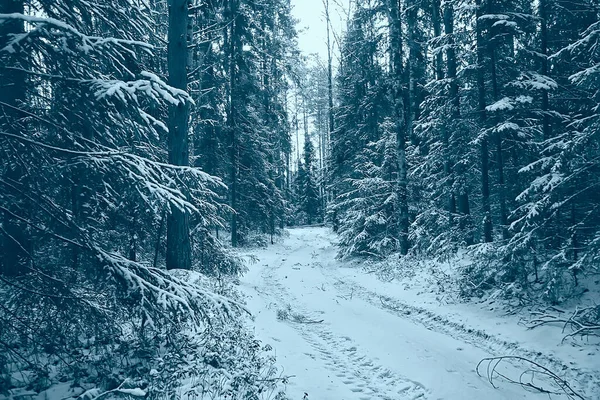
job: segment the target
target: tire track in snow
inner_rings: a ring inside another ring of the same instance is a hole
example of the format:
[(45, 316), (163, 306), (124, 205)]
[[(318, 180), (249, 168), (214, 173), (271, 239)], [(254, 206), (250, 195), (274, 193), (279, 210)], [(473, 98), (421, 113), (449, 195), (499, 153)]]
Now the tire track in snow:
[[(472, 328), (465, 324), (454, 321), (425, 308), (408, 304), (398, 299), (373, 292), (354, 281), (349, 282), (343, 281), (332, 273), (341, 264), (331, 257), (330, 261), (324, 264), (319, 263), (320, 271), (332, 282), (336, 282), (332, 285), (341, 293), (350, 293), (364, 301), (389, 313), (435, 332), (444, 334), (483, 350), (490, 354), (503, 355), (518, 355), (542, 364), (559, 374), (563, 378), (572, 383), (580, 390), (591, 393), (600, 393), (600, 377), (595, 370), (590, 370), (576, 367), (573, 363), (567, 364), (547, 354), (524, 347), (518, 343), (500, 338), (483, 330)], [(332, 249), (336, 246), (327, 235), (319, 235), (319, 249), (324, 252)], [(324, 240), (329, 245), (323, 245)]]
[(407, 304), (395, 298), (378, 294), (362, 286), (354, 281), (350, 283), (341, 280), (330, 273), (327, 268), (321, 268), (322, 273), (334, 281), (334, 285), (340, 292), (345, 293), (351, 292), (355, 296), (366, 302), (387, 312), (416, 324), (421, 325), (432, 331), (444, 334), (483, 350), (490, 354), (503, 355), (518, 355), (535, 361), (557, 372), (568, 381), (575, 384), (579, 389), (588, 387), (583, 392), (590, 391), (594, 394), (600, 392), (600, 376), (588, 371), (568, 366), (549, 355), (522, 347), (517, 343), (501, 339), (481, 330), (471, 328), (461, 323), (453, 321), (424, 308)]
[(389, 400), (397, 399), (399, 395), (404, 399), (427, 399), (428, 391), (420, 384), (404, 377), (400, 377), (388, 369), (380, 365), (374, 360), (366, 356), (359, 351), (350, 338), (346, 337), (338, 337), (328, 330), (323, 328), (307, 327), (301, 330), (301, 334), (310, 345), (318, 352), (319, 356), (329, 368), (330, 371), (335, 373), (336, 377), (342, 379), (342, 383), (349, 386), (352, 392), (363, 394), (359, 399), (364, 400), (379, 398)]
[[(293, 322), (288, 322), (315, 351), (318, 357), (333, 375), (353, 392), (357, 394), (359, 400), (379, 399), (386, 400), (393, 400), (404, 399), (409, 400), (428, 399), (429, 391), (421, 384), (399, 375), (381, 365), (361, 352), (353, 341), (348, 337), (339, 337), (326, 328), (326, 324), (305, 324)], [(265, 289), (269, 289), (269, 300), (274, 300), (277, 305), (283, 307), (290, 303), (294, 303), (294, 311), (311, 320), (319, 320), (319, 315), (305, 309), (300, 303), (275, 276), (275, 272), (280, 269), (292, 254), (305, 250), (308, 246), (303, 244), (299, 247), (294, 249), (286, 246), (286, 250), (291, 251), (276, 266), (265, 264), (261, 275), (265, 284)]]

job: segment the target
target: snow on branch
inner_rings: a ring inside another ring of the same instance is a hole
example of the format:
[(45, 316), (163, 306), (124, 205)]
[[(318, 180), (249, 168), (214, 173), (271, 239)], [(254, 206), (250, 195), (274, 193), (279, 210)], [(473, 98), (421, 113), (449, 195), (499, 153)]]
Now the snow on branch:
[[(198, 193), (204, 198), (215, 198), (219, 196), (209, 187), (225, 187), (221, 180), (193, 167), (179, 166), (154, 161), (144, 157), (129, 153), (109, 153), (105, 155), (96, 153), (85, 157), (87, 161), (106, 168), (106, 176), (113, 175), (116, 167), (120, 167), (124, 177), (132, 182), (137, 188), (146, 203), (152, 203), (151, 199), (157, 200), (161, 203), (168, 203), (184, 212), (199, 213), (198, 205), (188, 198), (182, 190)], [(148, 194), (148, 198), (144, 193)]]
[(554, 314), (543, 312), (539, 312), (531, 313), (536, 317), (528, 323), (528, 329), (533, 329), (543, 325), (552, 324), (561, 324), (563, 333), (568, 329), (572, 330), (562, 338), (563, 343), (566, 339), (578, 336), (600, 336), (600, 306), (591, 307), (581, 308), (577, 307), (573, 313), (568, 318), (563, 310), (553, 309), (558, 313)]
[[(35, 16), (18, 13), (11, 13), (9, 14), (0, 14), (0, 23), (10, 20), (20, 20), (28, 23), (32, 25), (37, 25), (44, 29), (48, 28), (62, 31), (75, 38), (79, 39), (81, 43), (77, 48), (87, 54), (94, 50), (112, 45), (120, 48), (130, 53), (135, 56), (127, 47), (138, 47), (148, 51), (152, 50), (154, 47), (147, 43), (139, 41), (113, 38), (114, 37), (104, 37), (90, 36), (83, 33), (72, 26), (62, 21), (52, 18)], [(11, 52), (16, 52), (15, 46), (25, 41), (30, 37), (30, 33), (35, 31), (35, 30), (21, 34), (13, 35), (13, 39), (9, 41), (6, 47), (0, 50)]]
[(600, 75), (600, 63), (595, 65), (591, 66), (580, 71), (570, 76), (569, 78), (571, 82), (577, 84), (582, 83), (591, 77), (595, 76)]
[[(490, 384), (495, 388), (497, 388), (495, 381), (499, 378), (509, 383), (519, 385), (525, 389), (549, 395), (565, 395), (570, 399), (586, 400), (586, 398), (573, 388), (569, 383), (552, 371), (536, 362), (520, 356), (510, 356), (506, 356), (490, 357), (482, 359), (477, 365), (476, 370), (479, 376), (485, 376)], [(510, 376), (506, 369), (501, 369), (504, 362), (523, 365), (525, 369), (516, 377)], [(482, 372), (485, 366), (485, 374)]]
[(92, 85), (95, 90), (95, 95), (97, 99), (102, 99), (108, 97), (115, 96), (125, 103), (130, 99), (138, 104), (138, 94), (144, 94), (150, 99), (157, 103), (164, 101), (176, 106), (183, 102), (194, 104), (193, 100), (186, 91), (172, 87), (166, 83), (156, 75), (145, 71), (140, 74), (147, 79), (140, 79), (131, 81), (113, 80), (106, 80), (98, 79), (92, 80)]
[(530, 104), (534, 99), (530, 96), (519, 96), (515, 98), (505, 97), (486, 107), (486, 110), (490, 112), (503, 111), (510, 111), (514, 109), (517, 105), (522, 104)]
[(186, 316), (197, 323), (204, 322), (210, 323), (214, 318), (222, 320), (227, 317), (232, 316), (236, 310), (246, 310), (243, 306), (233, 300), (218, 294), (214, 293), (198, 284), (191, 283), (174, 275), (173, 272), (147, 266), (130, 260), (118, 254), (110, 253), (98, 247), (91, 248), (102, 263), (107, 266), (111, 275), (126, 286), (126, 290), (132, 295), (137, 296), (141, 304), (145, 309), (153, 311), (155, 315), (165, 315), (170, 314)]
[(598, 21), (589, 26), (582, 34), (582, 38), (574, 42), (563, 48), (556, 53), (550, 56), (549, 59), (558, 58), (567, 53), (571, 54), (575, 52), (581, 52), (585, 51), (591, 47), (595, 46), (596, 43), (600, 41), (600, 21)]
[(135, 386), (131, 387), (127, 387), (133, 382), (129, 379), (125, 379), (117, 388), (103, 392), (99, 389), (95, 387), (84, 392), (78, 398), (82, 400), (99, 400), (106, 397), (110, 398), (114, 398), (120, 395), (128, 398), (132, 397), (147, 398), (147, 391)]
[[(202, 200), (208, 198), (215, 198), (219, 196), (210, 188), (226, 188), (225, 184), (218, 178), (210, 175), (195, 167), (180, 166), (164, 163), (131, 153), (118, 150), (94, 151), (86, 151), (74, 150), (53, 146), (40, 141), (0, 131), (0, 135), (47, 151), (60, 154), (62, 158), (69, 159), (91, 167), (95, 171), (110, 179), (124, 179), (130, 181), (133, 186), (137, 188), (144, 201), (150, 205), (154, 199), (160, 203), (166, 203), (188, 212), (199, 213), (201, 208), (211, 207), (209, 203)], [(198, 196), (195, 202), (187, 197), (181, 190), (186, 190)]]
[(556, 81), (548, 76), (540, 74), (536, 72), (530, 71), (521, 74), (518, 80), (509, 84), (509, 85), (519, 88), (529, 90), (553, 90), (558, 89), (558, 85)]

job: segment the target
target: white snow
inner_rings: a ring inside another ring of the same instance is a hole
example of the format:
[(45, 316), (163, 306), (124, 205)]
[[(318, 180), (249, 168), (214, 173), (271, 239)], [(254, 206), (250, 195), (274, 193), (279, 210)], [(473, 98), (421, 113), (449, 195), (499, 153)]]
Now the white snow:
[(509, 110), (509, 111), (514, 109), (514, 105), (512, 103), (511, 99), (507, 97), (504, 97), (498, 101), (486, 107), (486, 110), (491, 112), (505, 110)]
[[(475, 371), (477, 363), (485, 357), (513, 354), (533, 358), (552, 370), (564, 366), (557, 372), (575, 386), (597, 395), (600, 366), (596, 358), (579, 351), (569, 344), (560, 345), (560, 329), (548, 328), (529, 330), (518, 324), (517, 317), (501, 317), (493, 305), (453, 304), (418, 284), (418, 280), (385, 282), (365, 272), (360, 264), (336, 260), (335, 236), (326, 228), (311, 227), (291, 230), (289, 238), (267, 248), (249, 251), (248, 255), (258, 259), (240, 283), (248, 299), (248, 308), (254, 315), (256, 336), (275, 348), (278, 362), (284, 369), (283, 374), (292, 376), (286, 390), (290, 399), (301, 399), (306, 391), (309, 400), (426, 399), (443, 400), (548, 399), (548, 395), (538, 394), (498, 380), (499, 388), (493, 388), (485, 377), (479, 377)], [(523, 371), (522, 367), (506, 364), (502, 372), (517, 377)], [(429, 279), (426, 268), (414, 268), (423, 272), (420, 277)]]

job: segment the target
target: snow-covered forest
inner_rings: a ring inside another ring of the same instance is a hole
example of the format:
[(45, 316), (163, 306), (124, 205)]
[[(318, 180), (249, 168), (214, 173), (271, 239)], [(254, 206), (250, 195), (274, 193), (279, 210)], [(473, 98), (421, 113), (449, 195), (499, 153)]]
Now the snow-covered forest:
[[(301, 400), (434, 399), (599, 399), (600, 385), (600, 3), (591, 0), (0, 0), (0, 397), (13, 400), (202, 399)], [(297, 10), (304, 7), (319, 15), (325, 55), (298, 45), (304, 29)]]

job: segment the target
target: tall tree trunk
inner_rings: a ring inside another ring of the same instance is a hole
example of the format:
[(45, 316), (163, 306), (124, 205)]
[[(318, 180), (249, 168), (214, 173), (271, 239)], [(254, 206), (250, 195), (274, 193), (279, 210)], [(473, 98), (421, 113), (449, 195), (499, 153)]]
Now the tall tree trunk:
[[(188, 55), (187, 42), (188, 0), (169, 0), (168, 54), (168, 84), (183, 91), (187, 90), (187, 61)], [(189, 220), (189, 214), (173, 206), (167, 220), (167, 244), (166, 265), (167, 269), (191, 269), (191, 250)], [(178, 104), (169, 106), (169, 115), (168, 126), (169, 130), (168, 143), (169, 162), (174, 165), (180, 165), (185, 166), (189, 165), (188, 123), (189, 109), (188, 103), (183, 101)]]
[(300, 89), (299, 85), (296, 89), (295, 94), (294, 101), (295, 99), (294, 110), (294, 121), (295, 127), (296, 149), (296, 155), (297, 159), (296, 162), (296, 166), (298, 166), (300, 162), (299, 136), (299, 111), (298, 92)]
[[(539, 0), (540, 31), (541, 49), (541, 74), (545, 76), (549, 76), (548, 59), (548, 0)], [(541, 106), (543, 115), (542, 120), (543, 139), (546, 140), (550, 139), (552, 135), (552, 129), (550, 121), (549, 108), (549, 94), (548, 90), (542, 90)]]
[(408, 184), (408, 168), (406, 154), (406, 122), (403, 85), (404, 76), (403, 59), (402, 33), (399, 0), (389, 0), (390, 49), (391, 53), (391, 68), (394, 81), (393, 94), (395, 126), (397, 145), (398, 178), (397, 187), (397, 194), (399, 225), (399, 235), (400, 253), (405, 256), (409, 251), (408, 233), (409, 222), (408, 209), (408, 198), (407, 194)]
[[(439, 39), (441, 36), (441, 24), (440, 13), (441, 9), (440, 0), (432, 0), (431, 5), (431, 9), (432, 25), (435, 38)], [(434, 62), (434, 67), (436, 80), (441, 80), (444, 78), (443, 63), (443, 51), (438, 51), (435, 57)]]
[[(324, 146), (327, 150), (331, 143), (331, 139), (335, 127), (334, 118), (333, 87), (332, 47), (331, 42), (329, 3), (329, 0), (322, 0), (325, 7), (326, 24), (327, 32), (327, 64), (328, 100), (328, 126), (326, 138)], [(332, 216), (333, 228), (337, 233), (338, 220), (337, 211), (334, 211)], [(329, 195), (332, 200), (336, 195), (334, 188)]]
[[(447, 70), (447, 75), (450, 82), (449, 89), (451, 109), (452, 124), (458, 124), (461, 118), (461, 114), (459, 90), (457, 75), (457, 65), (454, 32), (454, 5), (453, 1), (446, 1), (444, 7), (443, 13), (444, 25), (444, 31), (447, 38), (446, 48)], [(453, 174), (456, 178), (457, 189), (457, 193), (452, 193), (457, 199), (454, 206), (454, 201), (450, 198), (450, 209), (457, 209), (460, 217), (459, 226), (462, 232), (469, 228), (470, 210), (469, 197), (465, 182), (465, 172), (462, 163), (458, 163)], [(467, 245), (473, 244), (472, 235), (469, 233), (466, 238)], [(449, 149), (448, 159), (452, 154), (452, 148)], [(451, 166), (455, 165), (451, 162)]]
[[(494, 139), (496, 151), (496, 165), (498, 177), (498, 195), (500, 218), (500, 223), (503, 239), (508, 239), (507, 220), (507, 212), (505, 194), (505, 187), (504, 164), (502, 142), (502, 135), (499, 131), (494, 134)], [(492, 27), (488, 27), (488, 46), (490, 61), (489, 63), (491, 75), (492, 91), (494, 101), (500, 100), (500, 92), (497, 73), (497, 59), (496, 46), (493, 42), (493, 36)], [(495, 10), (493, 0), (487, 0), (487, 14), (494, 14)]]
[[(485, 73), (484, 69), (485, 59), (485, 43), (483, 23), (481, 16), (483, 15), (482, 0), (476, 0), (476, 35), (477, 57), (477, 78), (478, 100), (478, 109), (481, 129), (485, 129), (487, 122), (486, 103), (485, 80)], [(484, 134), (481, 140), (480, 152), (481, 170), (482, 200), (483, 216), (483, 236), (484, 242), (488, 243), (493, 241), (492, 230), (492, 225), (490, 205), (489, 172), (488, 138)]]
[(333, 83), (332, 60), (332, 50), (330, 32), (331, 27), (330, 26), (329, 0), (324, 0), (326, 21), (327, 43), (328, 67), (327, 75), (328, 83), (328, 118), (329, 122), (328, 131), (328, 138), (330, 138), (332, 133), (334, 130), (333, 100)]
[[(454, 217), (456, 213), (456, 196), (454, 188), (454, 178), (452, 158), (450, 146), (450, 135), (448, 127), (444, 124), (441, 126), (444, 149), (444, 171), (448, 180), (448, 186), (449, 190), (447, 207), (449, 215), (449, 225), (451, 228), (454, 224)], [(440, 0), (433, 0), (431, 6), (432, 23), (433, 27), (434, 35), (438, 40), (441, 36), (441, 22), (440, 17), (441, 9)], [(435, 57), (434, 61), (435, 77), (438, 82), (444, 80), (443, 61), (443, 51), (438, 51)], [(453, 120), (455, 118), (454, 111), (452, 115)], [(450, 56), (446, 58), (450, 61)]]
[[(4, 205), (7, 211), (0, 210), (0, 274), (7, 275), (16, 275), (22, 272), (31, 252), (31, 238), (26, 225), (9, 214), (27, 217), (31, 205), (23, 200)], [(17, 69), (0, 68), (0, 130), (16, 135), (21, 136), (25, 128), (20, 120), (25, 116), (18, 111), (26, 99), (26, 75)], [(0, 158), (3, 164), (0, 168), (3, 173), (2, 179), (11, 186), (1, 185), (0, 189), (6, 193), (11, 193), (15, 199), (25, 199), (22, 195), (15, 191), (14, 186), (19, 190), (25, 190), (27, 186), (26, 172), (16, 159), (11, 160), (9, 165), (7, 154), (0, 153)], [(0, 49), (5, 48), (12, 35), (23, 33), (25, 29), (23, 21), (16, 19), (11, 19), (0, 24)], [(24, 0), (1, 0), (0, 5), (0, 14), (24, 13)], [(14, 60), (22, 55), (0, 52), (0, 65), (16, 65), (11, 61), (5, 63), (9, 57)]]
[(417, 64), (424, 61), (421, 45), (420, 46), (418, 35), (419, 30), (417, 18), (419, 8), (415, 1), (409, 0), (407, 2), (406, 19), (408, 35), (408, 64), (407, 68), (408, 78), (408, 108), (406, 128), (408, 137), (412, 139), (414, 136), (414, 125), (416, 120), (418, 120), (420, 111), (420, 105), (418, 89), (419, 81), (419, 69), (421, 66)]
[(237, 247), (238, 243), (238, 213), (237, 215), (238, 178), (237, 117), (236, 103), (237, 93), (237, 80), (236, 67), (238, 54), (236, 53), (241, 49), (238, 45), (239, 38), (237, 32), (237, 0), (230, 0), (227, 2), (226, 19), (230, 21), (229, 27), (225, 27), (225, 43), (229, 45), (229, 103), (227, 119), (229, 132), (230, 158), (230, 205), (233, 211), (231, 218), (231, 243), (233, 247)]
[(307, 140), (309, 134), (308, 117), (307, 110), (306, 97), (303, 93), (302, 99), (303, 119), (304, 139), (305, 140)]
[(319, 166), (318, 170), (319, 172), (318, 176), (319, 180), (319, 193), (321, 202), (320, 206), (322, 210), (326, 210), (325, 183), (324, 175), (325, 177), (324, 163), (323, 163), (325, 155), (324, 148), (324, 131), (322, 125), (322, 112), (320, 98), (321, 100), (321, 86), (319, 81), (317, 88), (317, 94), (316, 96), (317, 100), (316, 123), (317, 135), (318, 139), (319, 157)]
[[(237, 130), (235, 113), (236, 113), (234, 98), (235, 74), (235, 63), (232, 59), (230, 68), (231, 90), (232, 94), (231, 101), (231, 107), (229, 124), (230, 134), (230, 161), (231, 165), (230, 174), (230, 190), (231, 200), (230, 204), (233, 211), (231, 223), (231, 243), (233, 247), (237, 247), (238, 243), (238, 225), (237, 200), (238, 178), (237, 135), (236, 128)], [(232, 50), (234, 50), (234, 46), (232, 44)]]

